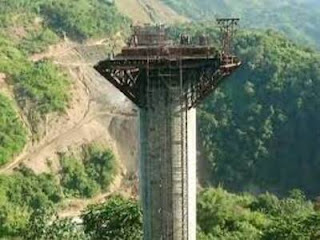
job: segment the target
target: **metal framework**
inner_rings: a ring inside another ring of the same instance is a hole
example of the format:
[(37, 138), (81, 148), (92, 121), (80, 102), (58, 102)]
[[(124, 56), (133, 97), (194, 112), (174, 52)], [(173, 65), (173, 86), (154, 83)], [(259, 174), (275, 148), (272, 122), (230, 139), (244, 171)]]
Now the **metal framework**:
[(195, 121), (190, 122), (190, 113), (200, 102), (217, 88), (222, 81), (241, 65), (240, 59), (230, 54), (230, 47), (234, 26), (238, 19), (218, 19), (223, 39), (223, 52), (214, 47), (208, 46), (204, 35), (199, 36), (199, 43), (194, 45), (190, 44), (190, 37), (186, 34), (181, 35), (180, 44), (175, 44), (167, 38), (165, 26), (155, 26), (135, 27), (127, 47), (123, 48), (121, 53), (112, 58), (99, 62), (94, 68), (140, 108), (140, 139), (141, 143), (140, 176), (140, 186), (144, 212), (144, 240), (160, 239), (167, 240), (195, 240), (196, 236), (195, 210), (196, 160), (196, 152), (190, 150), (195, 144)]
[(239, 18), (218, 18), (217, 21), (217, 23), (220, 29), (221, 34), (221, 38), (222, 50), (223, 54), (227, 55), (231, 55), (232, 51), (232, 43), (235, 32), (240, 20)]
[[(152, 48), (145, 48), (141, 49), (141, 55), (137, 50), (137, 56), (124, 55), (127, 53), (132, 54), (128, 49), (114, 59), (101, 62), (94, 68), (107, 79), (140, 108), (144, 108), (148, 107), (146, 99), (147, 81), (150, 80), (150, 76), (162, 79), (160, 83), (161, 87), (168, 88), (180, 84), (180, 75), (183, 75), (182, 84), (182, 93), (181, 98), (188, 98), (188, 109), (195, 107), (206, 97), (219, 86), (223, 79), (231, 74), (234, 70), (240, 66), (240, 62), (236, 57), (227, 55), (222, 55), (213, 48), (201, 47), (197, 46), (191, 47), (166, 47)], [(159, 55), (148, 55), (155, 50), (158, 51)]]

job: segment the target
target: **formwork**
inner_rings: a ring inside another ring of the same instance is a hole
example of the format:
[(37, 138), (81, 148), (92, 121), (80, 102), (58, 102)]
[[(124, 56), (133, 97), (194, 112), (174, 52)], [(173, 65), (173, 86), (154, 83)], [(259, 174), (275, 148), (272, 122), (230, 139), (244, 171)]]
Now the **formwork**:
[(120, 54), (98, 63), (94, 68), (122, 92), (139, 107), (140, 143), (140, 189), (144, 220), (144, 240), (160, 239), (167, 240), (196, 240), (196, 107), (203, 99), (215, 90), (224, 79), (240, 66), (240, 61), (234, 56), (207, 45), (204, 36), (200, 36), (198, 44), (191, 44), (188, 35), (181, 35), (180, 43), (175, 44), (167, 38), (165, 26), (152, 26), (136, 27), (127, 47), (124, 48)]

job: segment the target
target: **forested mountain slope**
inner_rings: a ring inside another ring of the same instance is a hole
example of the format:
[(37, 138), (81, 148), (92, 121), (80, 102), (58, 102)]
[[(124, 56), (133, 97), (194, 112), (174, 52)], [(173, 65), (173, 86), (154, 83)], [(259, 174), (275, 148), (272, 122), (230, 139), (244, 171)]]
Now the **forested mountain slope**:
[[(273, 31), (243, 31), (239, 32), (235, 44), (235, 52), (243, 60), (243, 66), (200, 106), (198, 113), (198, 124), (203, 158), (210, 162), (211, 170), (211, 179), (208, 181), (217, 185), (221, 184), (229, 189), (254, 192), (269, 191), (284, 194), (290, 189), (299, 188), (314, 196), (318, 195), (320, 191), (318, 180), (320, 170), (319, 157), (320, 130), (319, 126), (320, 90), (320, 53), (297, 45), (280, 34)], [(196, 25), (192, 28), (189, 24), (186, 28), (195, 32), (203, 30), (213, 33), (215, 32), (208, 30), (207, 24), (204, 28)]]
[(320, 46), (320, 30), (318, 26), (320, 23), (320, 5), (319, 1), (313, 0), (287, 0), (283, 1), (271, 0), (240, 0), (242, 1), (234, 0), (162, 0), (178, 12), (194, 19), (202, 21), (207, 20), (213, 21), (215, 17), (241, 17), (241, 26), (245, 28), (265, 28), (276, 29), (285, 33), (292, 39), (299, 41), (299, 42)]
[[(200, 163), (201, 168), (199, 176), (203, 179), (202, 175), (209, 176), (204, 182), (217, 186), (221, 185), (234, 191), (249, 191), (255, 193), (267, 191), (285, 195), (289, 190), (297, 188), (306, 192), (309, 197), (317, 196), (320, 191), (318, 183), (320, 170), (319, 159), (320, 128), (318, 124), (320, 119), (319, 111), (320, 105), (320, 52), (295, 43), (283, 35), (271, 30), (246, 30), (242, 29), (238, 33), (234, 43), (235, 53), (243, 62), (242, 67), (230, 78), (198, 108), (199, 145), (202, 156), (200, 161), (207, 161), (207, 165), (203, 166), (204, 162)], [(192, 24), (180, 25), (178, 32), (188, 32), (196, 40), (199, 33), (206, 32), (212, 40), (212, 44), (218, 45), (216, 26), (207, 24)]]

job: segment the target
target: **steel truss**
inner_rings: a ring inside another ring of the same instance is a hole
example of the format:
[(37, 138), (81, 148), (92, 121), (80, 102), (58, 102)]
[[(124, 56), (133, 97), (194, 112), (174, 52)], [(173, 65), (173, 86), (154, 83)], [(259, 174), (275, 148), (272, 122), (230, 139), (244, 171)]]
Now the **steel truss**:
[[(153, 79), (147, 79), (147, 67), (150, 75), (156, 75), (161, 69), (161, 75), (159, 75), (163, 87), (170, 87), (176, 85), (182, 81), (182, 95), (180, 97), (184, 99), (188, 98), (188, 109), (194, 108), (206, 97), (212, 92), (221, 84), (223, 79), (232, 73), (234, 69), (238, 67), (241, 63), (235, 58), (229, 58), (231, 57), (223, 59), (218, 58), (214, 59), (198, 60), (186, 60), (180, 59), (164, 61), (163, 60), (151, 62), (146, 61), (143, 65), (141, 61), (137, 65), (137, 61), (110, 62), (109, 60), (104, 61), (95, 66), (95, 69), (107, 79), (133, 102), (138, 106), (142, 108), (146, 108), (146, 102), (147, 81), (153, 81)], [(180, 75), (184, 75), (181, 81)], [(160, 79), (154, 79), (154, 81), (158, 81)], [(166, 77), (170, 74), (170, 78)]]

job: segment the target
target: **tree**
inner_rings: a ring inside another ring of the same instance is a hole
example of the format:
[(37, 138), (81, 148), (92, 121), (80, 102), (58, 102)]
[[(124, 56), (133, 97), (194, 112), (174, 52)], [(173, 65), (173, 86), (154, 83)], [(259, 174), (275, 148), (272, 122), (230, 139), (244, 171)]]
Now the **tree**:
[(87, 240), (87, 237), (83, 231), (83, 227), (73, 220), (68, 218), (64, 219), (59, 219), (55, 214), (53, 210), (47, 210), (41, 209), (43, 210), (38, 210), (34, 211), (30, 218), (29, 222), (28, 227), (23, 236), (25, 240), (49, 240), (47, 239), (54, 240)]
[(82, 216), (84, 228), (85, 233), (93, 240), (140, 240), (142, 237), (142, 212), (136, 201), (132, 200), (129, 200), (119, 196), (116, 196), (111, 198), (105, 203), (101, 205), (95, 205), (91, 206), (84, 212)]
[(106, 190), (109, 186), (113, 180), (117, 170), (116, 161), (115, 157), (111, 150), (107, 150), (97, 145), (90, 145), (84, 148), (85, 156), (84, 162), (86, 170), (90, 178), (99, 184), (102, 190)]

